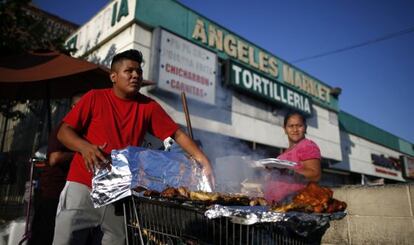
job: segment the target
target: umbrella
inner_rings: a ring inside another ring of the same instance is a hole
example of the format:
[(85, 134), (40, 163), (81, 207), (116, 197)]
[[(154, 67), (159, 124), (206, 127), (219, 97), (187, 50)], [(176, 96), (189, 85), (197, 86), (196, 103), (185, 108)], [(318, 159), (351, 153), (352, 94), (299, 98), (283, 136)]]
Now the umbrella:
[[(109, 76), (109, 70), (104, 67), (54, 51), (47, 52), (31, 52), (10, 56), (4, 56), (0, 58), (0, 99), (11, 100), (19, 100), (44, 99), (47, 113), (47, 124), (49, 132), (51, 128), (51, 120), (50, 99), (68, 98), (79, 92), (85, 92), (93, 88), (103, 88), (112, 86)], [(4, 133), (1, 148), (3, 148), (5, 135)], [(7, 128), (7, 119), (4, 127)]]
[(61, 98), (67, 98), (75, 93), (89, 90), (93, 88), (103, 88), (112, 86), (109, 76), (109, 69), (80, 59), (74, 58), (58, 52), (32, 53), (23, 54), (0, 58), (0, 98), (5, 99), (43, 99), (47, 100)]
[[(49, 51), (47, 52), (31, 52), (10, 56), (0, 57), (0, 99), (17, 100), (44, 99), (46, 107), (48, 119), (48, 129), (50, 132), (51, 124), (50, 99), (68, 98), (76, 93), (85, 92), (94, 88), (108, 88), (113, 86), (109, 78), (109, 69), (105, 67), (80, 59), (75, 58), (55, 51)], [(153, 81), (144, 80), (142, 86), (155, 85)], [(4, 127), (7, 128), (7, 120)]]

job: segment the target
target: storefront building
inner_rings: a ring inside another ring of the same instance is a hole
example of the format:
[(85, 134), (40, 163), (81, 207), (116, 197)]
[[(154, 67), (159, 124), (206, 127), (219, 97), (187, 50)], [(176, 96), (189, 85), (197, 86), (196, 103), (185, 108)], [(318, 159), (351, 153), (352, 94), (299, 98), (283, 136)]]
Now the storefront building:
[[(90, 61), (108, 66), (114, 54), (129, 49), (138, 49), (143, 53), (145, 61), (143, 69), (144, 79), (155, 84), (141, 88), (141, 92), (157, 100), (176, 122), (185, 127), (186, 122), (180, 95), (182, 91), (186, 93), (195, 138), (200, 142), (204, 150), (218, 167), (220, 162), (232, 156), (243, 156), (251, 158), (274, 157), (289, 145), (283, 130), (283, 118), (287, 111), (296, 110), (307, 116), (308, 127), (307, 136), (319, 145), (323, 158), (324, 182), (331, 185), (361, 183), (361, 175), (371, 175), (402, 182), (406, 181), (402, 174), (402, 168), (396, 169), (397, 175), (387, 173), (382, 166), (371, 172), (357, 166), (364, 164), (371, 164), (383, 155), (397, 159), (403, 156), (411, 161), (414, 155), (412, 144), (408, 142), (404, 145), (407, 149), (395, 148), (373, 141), (345, 128), (340, 127), (342, 113), (338, 105), (339, 90), (302, 71), (280, 58), (174, 0), (113, 0), (66, 41), (67, 47), (78, 49), (73, 55), (77, 57), (85, 57)], [(357, 154), (365, 149), (376, 149), (370, 153), (379, 157), (365, 153)], [(347, 152), (350, 144), (353, 148), (351, 152)]]
[(341, 126), (341, 144), (343, 161), (333, 166), (335, 168), (350, 172), (362, 174), (361, 183), (372, 184), (395, 183), (409, 181), (414, 177), (413, 152), (413, 144), (365, 122), (345, 112), (341, 111), (339, 114), (339, 119)]

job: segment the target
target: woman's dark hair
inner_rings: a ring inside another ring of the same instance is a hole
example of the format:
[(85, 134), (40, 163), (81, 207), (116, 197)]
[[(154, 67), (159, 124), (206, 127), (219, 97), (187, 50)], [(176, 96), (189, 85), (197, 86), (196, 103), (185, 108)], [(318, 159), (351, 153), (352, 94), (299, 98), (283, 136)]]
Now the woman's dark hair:
[(303, 125), (304, 123), (305, 129), (306, 131), (307, 126), (306, 119), (303, 114), (299, 113), (301, 112), (293, 111), (289, 111), (286, 115), (284, 119), (284, 128), (285, 128), (290, 117), (295, 116), (293, 115), (297, 115), (301, 118)]
[(140, 65), (143, 61), (143, 56), (141, 52), (137, 50), (133, 49), (132, 49), (116, 54), (113, 58), (111, 64), (111, 70), (114, 70), (114, 66), (118, 63), (124, 60), (130, 60), (138, 62)]

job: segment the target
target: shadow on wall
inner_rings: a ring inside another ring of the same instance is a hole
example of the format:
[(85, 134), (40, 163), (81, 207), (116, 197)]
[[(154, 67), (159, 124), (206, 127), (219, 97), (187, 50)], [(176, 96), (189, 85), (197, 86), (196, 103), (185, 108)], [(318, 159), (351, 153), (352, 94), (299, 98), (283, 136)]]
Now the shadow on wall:
[(336, 163), (331, 166), (332, 168), (336, 168), (342, 170), (350, 171), (351, 168), (350, 163), (350, 156), (352, 153), (352, 149), (355, 145), (354, 144), (351, 140), (349, 135), (347, 132), (343, 131), (343, 127), (339, 121), (340, 135), (340, 141), (342, 158), (342, 162)]
[(318, 128), (319, 123), (318, 122), (318, 115), (316, 110), (312, 107), (312, 116), (307, 118), (306, 117), (307, 124), (309, 127)]

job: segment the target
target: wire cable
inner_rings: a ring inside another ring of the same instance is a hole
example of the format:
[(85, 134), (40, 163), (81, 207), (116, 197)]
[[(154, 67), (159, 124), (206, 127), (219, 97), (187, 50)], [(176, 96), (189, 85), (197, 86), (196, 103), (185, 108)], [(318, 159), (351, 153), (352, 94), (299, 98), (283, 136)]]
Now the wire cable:
[(390, 39), (407, 34), (413, 32), (414, 32), (414, 27), (410, 27), (410, 28), (405, 29), (394, 33), (388, 34), (384, 36), (374, 39), (361, 43), (338, 49), (326, 52), (319, 54), (306, 57), (298, 59), (290, 62), (292, 63), (298, 63), (309, 60), (326, 56), (346, 51), (353, 49), (358, 48), (369, 45), (386, 40)]

